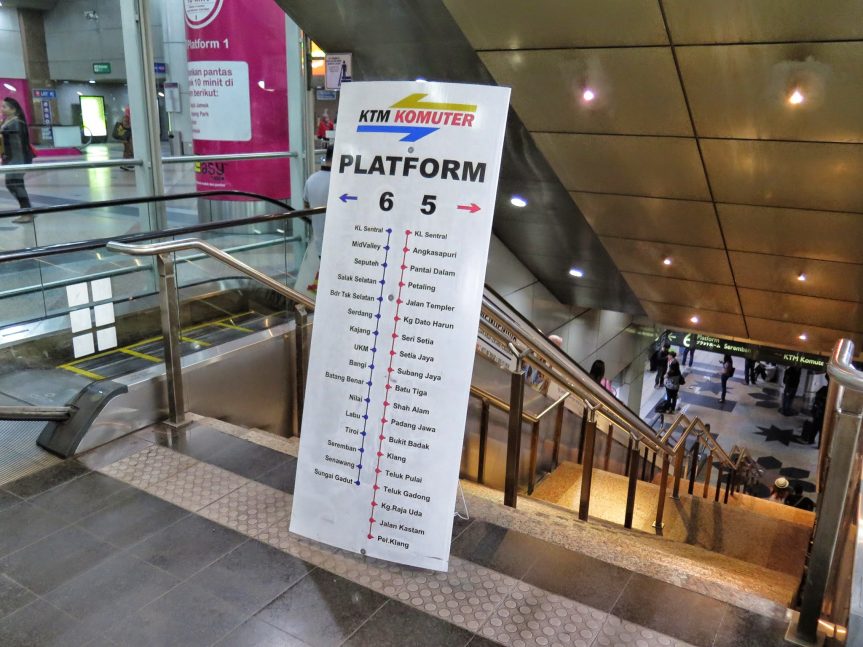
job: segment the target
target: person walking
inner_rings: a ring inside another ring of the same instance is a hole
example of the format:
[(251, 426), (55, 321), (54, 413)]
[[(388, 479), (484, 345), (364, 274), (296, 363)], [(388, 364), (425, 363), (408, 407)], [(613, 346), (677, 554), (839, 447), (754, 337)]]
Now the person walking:
[(755, 384), (756, 377), (754, 373), (755, 369), (755, 364), (754, 360), (750, 357), (745, 357), (744, 376), (744, 380), (747, 385), (751, 383)]
[(656, 364), (655, 388), (659, 388), (663, 385), (668, 366), (668, 358), (670, 350), (670, 343), (667, 341), (663, 341), (662, 348), (658, 353)]
[(589, 372), (594, 381), (602, 386), (607, 391), (616, 397), (618, 393), (609, 380), (605, 378), (605, 372), (606, 368), (603, 360), (595, 360), (593, 363)]
[[(0, 142), (2, 142), (2, 163), (11, 165), (28, 164), (32, 163), (34, 157), (33, 150), (30, 144), (29, 131), (24, 112), (18, 101), (10, 97), (6, 97), (0, 105), (0, 116), (2, 120), (0, 127)], [(28, 209), (32, 206), (25, 186), (23, 173), (6, 173), (5, 186), (18, 202), (20, 209)], [(28, 223), (33, 221), (33, 215), (24, 215), (16, 218), (11, 222), (18, 223)]]
[(799, 385), (801, 374), (800, 366), (792, 365), (786, 368), (783, 378), (783, 384), (784, 386), (782, 400), (782, 406), (779, 413), (788, 416), (793, 415), (792, 405)]
[(673, 350), (668, 350), (668, 362), (664, 382), (666, 390), (666, 403), (665, 412), (673, 412), (676, 410), (679, 391), (680, 386), (683, 382), (683, 378), (679, 363), (676, 357), (677, 353)]
[[(317, 294), (317, 284), (319, 271), (326, 215), (322, 214), (311, 215), (312, 235), (299, 268), (295, 285), (296, 290), (313, 296)], [(326, 150), (326, 158), (320, 169), (308, 177), (303, 190), (303, 200), (306, 208), (325, 207), (327, 203), (331, 174), (334, 145), (329, 143)]]
[(720, 374), (721, 382), (721, 393), (720, 404), (724, 404), (726, 399), (727, 387), (727, 382), (734, 373), (734, 368), (732, 359), (730, 355), (725, 354), (722, 363), (722, 369)]
[(693, 363), (694, 355), (694, 348), (683, 345), (682, 348), (682, 353), (680, 362), (681, 366), (687, 365), (687, 358), (688, 360), (688, 365), (691, 369)]

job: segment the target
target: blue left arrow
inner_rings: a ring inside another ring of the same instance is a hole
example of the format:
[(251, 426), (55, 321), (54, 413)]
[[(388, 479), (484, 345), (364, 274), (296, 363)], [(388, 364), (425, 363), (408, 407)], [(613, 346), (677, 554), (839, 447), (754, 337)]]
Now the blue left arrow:
[(339, 198), (343, 203), (347, 203), (347, 202), (352, 200), (354, 201), (358, 199), (358, 197), (349, 195), (347, 193), (343, 193)]

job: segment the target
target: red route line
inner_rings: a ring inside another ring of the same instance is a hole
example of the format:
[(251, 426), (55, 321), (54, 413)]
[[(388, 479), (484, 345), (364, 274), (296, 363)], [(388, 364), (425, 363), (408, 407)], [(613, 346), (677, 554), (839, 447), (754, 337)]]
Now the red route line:
[(397, 337), (396, 331), (398, 326), (400, 305), (402, 304), (401, 295), (404, 284), (404, 277), (406, 266), (406, 257), (409, 250), (408, 241), (412, 230), (405, 230), (405, 243), (403, 249), (403, 256), (395, 314), (394, 319), (390, 357), (387, 373), (387, 381), (385, 387), (385, 396), (383, 413), (381, 423), (373, 489), (373, 496), (369, 521), (369, 531), (366, 539), (373, 540), (372, 527), (376, 521), (374, 517), (375, 509), (377, 505), (376, 500), (377, 491), (379, 490), (378, 479), (381, 472), (380, 465), (384, 438), (385, 440), (384, 428), (388, 421), (386, 415), (387, 409), (390, 404), (388, 400), (391, 380), (393, 359), (395, 355), (395, 344)]

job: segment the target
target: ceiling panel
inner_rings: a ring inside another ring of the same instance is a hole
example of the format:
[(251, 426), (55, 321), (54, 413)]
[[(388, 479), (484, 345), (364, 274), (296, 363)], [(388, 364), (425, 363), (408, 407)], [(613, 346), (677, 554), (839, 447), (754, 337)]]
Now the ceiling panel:
[(689, 318), (693, 315), (693, 309), (689, 307), (642, 301), (645, 311), (653, 322), (677, 329), (690, 330), (705, 334), (725, 335), (743, 338), (747, 337), (743, 316), (729, 313), (706, 311), (699, 311), (700, 323), (694, 327)]
[(534, 133), (533, 139), (567, 189), (571, 190), (699, 200), (709, 200), (707, 186), (694, 139), (683, 138), (639, 137)]
[[(668, 135), (692, 136), (692, 129), (670, 48), (606, 48), (602, 49), (566, 49), (530, 51), (483, 52), (480, 57), (498, 84), (512, 87), (512, 105), (527, 128), (531, 131)], [(587, 86), (596, 94), (591, 102), (583, 101), (582, 94)]]
[(810, 326), (806, 329), (807, 338), (805, 342), (799, 340), (800, 328), (799, 324), (763, 319), (747, 316), (746, 321), (751, 338), (764, 341), (782, 347), (817, 353), (830, 354), (836, 341), (841, 338), (850, 338), (854, 343), (856, 348), (860, 349), (863, 342), (863, 335), (840, 329), (833, 329)]
[(666, 277), (623, 272), (623, 275), (638, 298), (649, 301), (690, 307), (693, 311), (710, 310), (728, 312), (740, 314), (741, 312), (736, 290), (733, 286), (712, 284)]
[[(605, 237), (601, 237), (602, 242), (617, 266), (623, 273), (630, 272), (727, 285), (733, 285), (731, 272), (724, 250), (712, 249)], [(674, 262), (669, 266), (663, 265), (662, 260), (669, 255)]]
[(597, 235), (606, 236), (719, 248), (724, 246), (712, 203), (691, 201), (572, 192), (572, 197)]
[(863, 304), (851, 302), (804, 296), (783, 294), (740, 288), (740, 297), (747, 316), (784, 321), (799, 324), (800, 332), (805, 332), (806, 324), (823, 328), (846, 329), (863, 334)]
[(856, 145), (767, 141), (741, 141), (704, 139), (701, 146), (716, 201), (722, 202), (844, 211), (863, 211), (863, 195), (860, 180), (863, 175), (863, 146)]
[[(863, 142), (860, 117), (863, 112), (863, 85), (859, 82), (863, 61), (863, 42), (843, 43), (787, 44), (698, 47), (683, 47), (676, 50), (698, 134), (703, 137), (720, 137), (848, 142)], [(799, 89), (805, 100), (793, 106), (787, 100), (793, 89)]]
[(655, 0), (549, 0), (526, 2), (522, 0), (443, 0), (446, 6), (476, 50), (499, 49), (580, 47), (599, 45), (656, 45), (667, 44), (667, 38), (659, 6)]
[[(863, 261), (863, 215), (858, 214), (722, 204), (718, 204), (717, 208), (728, 248), (734, 250), (757, 252), (785, 256), (858, 263)], [(577, 198), (578, 203), (591, 225), (596, 230), (589, 213)]]
[(774, 41), (796, 41), (863, 38), (863, 4), (856, 0), (824, 0), (817, 2), (804, 0), (662, 0), (672, 37), (675, 43), (728, 43)]
[[(731, 251), (729, 254), (738, 286), (770, 291), (812, 296), (859, 302), (863, 301), (863, 265), (804, 259)], [(800, 282), (797, 277), (802, 272), (806, 274), (806, 281)]]

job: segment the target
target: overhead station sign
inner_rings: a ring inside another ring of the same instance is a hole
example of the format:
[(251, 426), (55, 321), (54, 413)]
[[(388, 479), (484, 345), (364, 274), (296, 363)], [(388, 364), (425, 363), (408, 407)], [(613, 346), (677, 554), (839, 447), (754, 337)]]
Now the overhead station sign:
[(510, 89), (457, 84), (377, 82), (345, 84), (342, 88), (310, 358), (291, 531), (322, 542), (375, 557), (436, 570), (446, 570), (475, 347)]
[(759, 345), (723, 338), (686, 332), (670, 330), (666, 332), (666, 337), (671, 344), (698, 350), (702, 350), (779, 364), (790, 365), (795, 365), (816, 370), (825, 370), (828, 358), (819, 355)]

